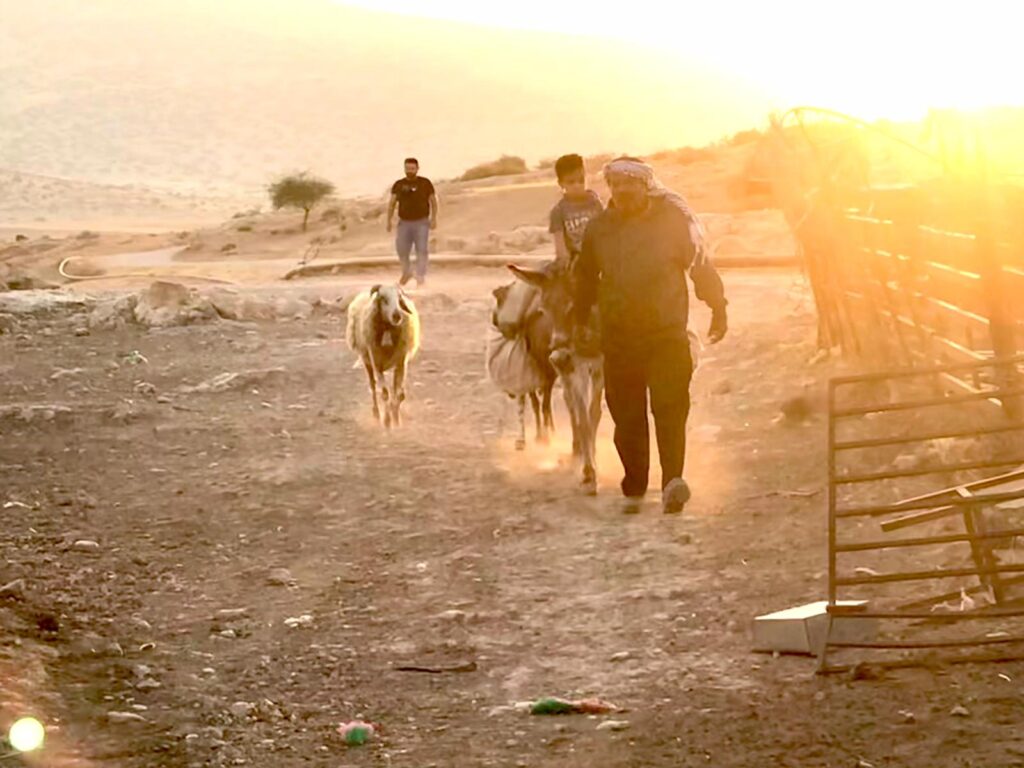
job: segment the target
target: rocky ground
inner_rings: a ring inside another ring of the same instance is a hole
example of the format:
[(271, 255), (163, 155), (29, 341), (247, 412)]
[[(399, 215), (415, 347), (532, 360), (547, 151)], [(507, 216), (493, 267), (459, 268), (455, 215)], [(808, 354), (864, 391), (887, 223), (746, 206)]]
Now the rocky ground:
[[(1020, 720), (1023, 667), (1010, 665), (906, 671), (869, 679), (815, 676), (813, 659), (752, 654), (748, 629), (752, 616), (825, 596), (824, 422), (814, 409), (795, 420), (780, 418), (780, 404), (803, 385), (816, 390), (832, 368), (812, 367), (814, 319), (808, 297), (791, 273), (729, 273), (733, 333), (707, 354), (696, 384), (688, 473), (696, 495), (684, 517), (665, 519), (654, 507), (626, 520), (615, 509), (618, 468), (606, 438), (601, 448), (601, 496), (582, 499), (562, 461), (569, 437), (565, 416), (555, 445), (511, 451), (511, 410), (483, 377), (482, 343), (490, 278), (435, 286), (417, 296), (424, 317), (425, 348), (413, 368), (406, 426), (388, 435), (371, 422), (365, 380), (341, 344), (346, 289), (315, 282), (308, 292), (229, 294), (164, 287), (125, 297), (68, 298), (62, 306), (6, 297), (0, 310), (0, 551), (0, 726), (31, 712), (50, 725), (48, 748), (34, 765), (203, 766), (832, 766), (836, 768), (1024, 765)], [(545, 695), (604, 697), (624, 710), (608, 716), (530, 717), (514, 704)], [(347, 748), (336, 733), (338, 724), (359, 717), (379, 724), (379, 738), (363, 748)], [(400, 671), (402, 665), (448, 671)]]

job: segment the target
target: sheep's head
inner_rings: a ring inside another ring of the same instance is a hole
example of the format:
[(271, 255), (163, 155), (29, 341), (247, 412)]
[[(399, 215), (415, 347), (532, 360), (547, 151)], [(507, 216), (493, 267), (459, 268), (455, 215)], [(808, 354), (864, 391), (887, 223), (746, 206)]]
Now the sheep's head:
[(376, 305), (382, 319), (387, 323), (396, 327), (403, 324), (407, 316), (411, 315), (413, 311), (408, 300), (400, 286), (396, 285), (389, 285), (385, 286), (377, 285), (371, 289), (371, 296)]

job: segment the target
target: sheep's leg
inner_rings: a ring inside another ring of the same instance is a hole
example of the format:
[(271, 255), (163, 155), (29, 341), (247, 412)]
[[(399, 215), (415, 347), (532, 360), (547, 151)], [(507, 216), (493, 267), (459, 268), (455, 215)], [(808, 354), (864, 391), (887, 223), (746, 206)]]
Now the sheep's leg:
[(392, 425), (392, 413), (391, 394), (386, 383), (386, 374), (381, 374), (382, 390), (381, 396), (383, 401), (384, 419), (384, 426), (389, 429)]
[(515, 446), (516, 450), (520, 451), (525, 450), (526, 444), (525, 416), (526, 400), (525, 395), (518, 395), (516, 399), (517, 401), (518, 422), (519, 428), (519, 435), (516, 441)]
[(401, 421), (400, 416), (400, 410), (401, 404), (405, 399), (405, 389), (404, 385), (406, 372), (406, 360), (403, 358), (397, 362), (394, 373), (393, 382), (393, 420), (395, 427), (400, 426)]
[(540, 399), (536, 391), (528, 393), (535, 421), (535, 433), (537, 442), (543, 444), (548, 443), (548, 437), (544, 422)]
[(380, 420), (380, 413), (377, 392), (377, 384), (376, 377), (373, 365), (369, 357), (364, 354), (363, 359), (364, 366), (368, 377), (372, 400), (372, 408), (374, 419), (379, 422)]

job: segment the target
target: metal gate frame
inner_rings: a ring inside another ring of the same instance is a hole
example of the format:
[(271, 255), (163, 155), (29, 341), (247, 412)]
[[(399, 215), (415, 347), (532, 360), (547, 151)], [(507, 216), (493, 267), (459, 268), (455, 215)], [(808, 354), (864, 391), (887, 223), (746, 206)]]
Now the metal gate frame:
[[(944, 624), (1024, 617), (1024, 599), (1012, 600), (1006, 588), (1024, 582), (1024, 565), (1000, 564), (992, 553), (994, 540), (1024, 535), (1024, 528), (989, 530), (983, 513), (995, 505), (1024, 499), (1024, 455), (998, 455), (986, 460), (938, 463), (927, 466), (858, 474), (838, 472), (839, 455), (852, 450), (928, 442), (933, 440), (999, 435), (1024, 431), (1024, 425), (1011, 403), (1024, 394), (1022, 386), (999, 387), (1017, 379), (1017, 372), (1024, 361), (1024, 355), (981, 362), (888, 371), (831, 379), (828, 388), (828, 624), (819, 654), (819, 673), (847, 671), (851, 665), (830, 665), (829, 650), (850, 649), (897, 650), (928, 650), (987, 647), (1020, 644), (1014, 651), (947, 658), (948, 663), (1024, 659), (1024, 622), (1014, 634), (982, 635), (964, 639), (929, 638), (919, 641), (863, 641), (834, 639), (833, 624), (840, 617), (894, 621), (932, 620)], [(869, 439), (840, 441), (836, 436), (839, 423), (873, 414), (934, 408), (981, 402), (1002, 410), (1003, 422), (991, 427), (939, 430), (907, 437), (886, 436)], [(904, 604), (890, 610), (839, 604), (843, 587), (941, 580), (956, 577), (976, 577), (979, 583), (964, 591), (969, 594), (990, 593), (996, 605), (963, 612), (936, 614), (928, 606), (962, 595), (960, 591)], [(838, 554), (960, 543), (969, 544), (973, 568), (905, 571), (868, 575), (839, 573)], [(945, 396), (841, 408), (837, 407), (837, 392), (850, 386), (928, 377), (949, 381), (956, 374), (979, 376), (983, 369), (996, 369), (995, 384), (992, 389)], [(885, 505), (839, 506), (839, 488), (950, 472), (994, 470), (1013, 466), (1016, 470)], [(882, 533), (888, 533), (953, 516), (962, 517), (964, 532), (932, 536), (885, 538), (853, 544), (843, 542), (839, 531), (844, 520), (869, 518), (879, 520)], [(920, 660), (883, 661), (880, 667), (919, 666)]]

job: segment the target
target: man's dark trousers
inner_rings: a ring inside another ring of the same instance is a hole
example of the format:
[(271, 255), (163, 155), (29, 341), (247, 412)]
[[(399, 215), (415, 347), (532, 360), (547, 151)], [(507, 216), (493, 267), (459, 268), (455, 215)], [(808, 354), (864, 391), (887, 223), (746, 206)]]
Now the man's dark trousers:
[(682, 476), (686, 445), (686, 423), (690, 408), (689, 388), (692, 375), (692, 360), (687, 336), (683, 335), (658, 338), (605, 341), (604, 358), (606, 397), (610, 414), (615, 425), (614, 442), (625, 470), (621, 491), (628, 497), (641, 497), (647, 492), (650, 461), (650, 444), (648, 422), (648, 391), (653, 415), (662, 473), (662, 489), (674, 479)]

